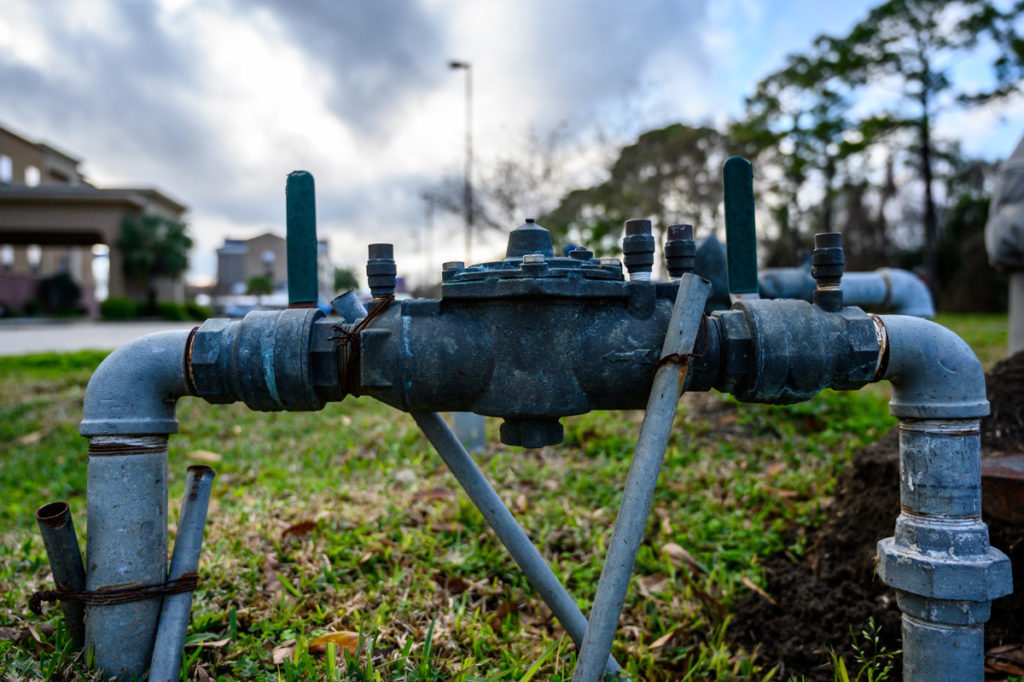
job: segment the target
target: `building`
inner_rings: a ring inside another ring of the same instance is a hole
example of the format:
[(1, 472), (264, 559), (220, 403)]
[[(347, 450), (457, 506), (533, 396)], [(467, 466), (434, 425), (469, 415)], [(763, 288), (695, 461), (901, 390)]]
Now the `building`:
[[(225, 239), (224, 245), (217, 250), (217, 278), (215, 296), (229, 296), (245, 294), (249, 280), (257, 275), (269, 277), (275, 292), (287, 292), (287, 260), (286, 239), (274, 233), (268, 232), (247, 240), (235, 239)], [(322, 296), (329, 298), (333, 288), (333, 271), (330, 264), (327, 241), (320, 239), (317, 245), (317, 259), (319, 290)]]
[[(45, 144), (31, 141), (0, 126), (0, 305), (19, 308), (34, 297), (40, 280), (65, 271), (83, 288), (83, 306), (95, 313), (95, 286), (92, 268), (94, 244), (109, 246), (108, 295), (144, 300), (145, 284), (128, 280), (123, 273), (123, 259), (116, 244), (124, 218), (145, 213), (157, 214), (181, 222), (188, 210), (185, 205), (152, 188), (99, 189), (89, 184), (79, 170), (80, 160)], [(164, 300), (184, 301), (184, 283), (182, 279), (162, 278), (157, 284), (159, 297)]]

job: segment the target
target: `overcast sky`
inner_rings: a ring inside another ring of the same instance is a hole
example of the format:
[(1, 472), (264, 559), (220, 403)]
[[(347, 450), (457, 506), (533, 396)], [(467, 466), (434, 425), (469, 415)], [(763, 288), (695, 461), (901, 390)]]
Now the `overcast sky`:
[[(309, 169), (316, 177), (320, 234), (330, 239), (335, 262), (361, 266), (367, 242), (395, 240), (399, 267), (420, 268), (418, 231), (425, 225), (421, 190), (447, 172), (462, 172), (464, 124), (464, 74), (447, 69), (450, 58), (472, 62), (474, 82), (474, 136), (478, 158), (486, 163), (533, 128), (542, 131), (565, 120), (580, 128), (597, 126), (624, 137), (672, 120), (720, 122), (741, 112), (742, 98), (760, 77), (780, 66), (786, 53), (805, 49), (816, 34), (844, 32), (874, 3), (856, 0), (839, 3), (804, 0), (769, 4), (754, 0), (568, 0), (508, 0), (492, 2), (445, 0), (156, 0), (66, 0), (57, 4), (35, 0), (2, 0), (0, 18), (0, 124), (82, 158), (88, 179), (99, 186), (155, 186), (190, 206), (189, 223), (196, 242), (192, 276), (214, 275), (214, 250), (226, 236), (247, 237), (269, 229), (284, 233), (284, 178), (291, 169)], [(996, 157), (1008, 155), (1024, 128), (1021, 100), (971, 118), (952, 114), (941, 124), (964, 140), (966, 151)], [(462, 257), (457, 219), (440, 222), (436, 262)]]

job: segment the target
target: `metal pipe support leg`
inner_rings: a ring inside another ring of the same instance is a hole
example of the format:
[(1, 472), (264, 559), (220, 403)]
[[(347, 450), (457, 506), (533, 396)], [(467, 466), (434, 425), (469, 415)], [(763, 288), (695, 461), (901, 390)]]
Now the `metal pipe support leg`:
[[(65, 501), (47, 503), (38, 509), (36, 516), (53, 575), (54, 582), (57, 589), (79, 592), (85, 589), (86, 582), (84, 565), (69, 507)], [(61, 606), (69, 634), (74, 647), (79, 650), (84, 645), (84, 607), (79, 601), (62, 601)]]
[[(601, 675), (603, 662), (610, 652), (646, 522), (681, 392), (684, 387), (687, 365), (664, 361), (656, 373), (599, 583), (572, 682), (596, 682)], [(696, 275), (687, 273), (682, 276), (661, 355), (663, 359), (686, 356), (692, 353), (711, 285)]]
[[(441, 416), (436, 413), (413, 412), (412, 416), (517, 563), (524, 572), (533, 588), (537, 591), (579, 648), (588, 624), (586, 619), (571, 596), (555, 575), (471, 457)], [(611, 675), (618, 674), (622, 669), (607, 652), (601, 668)]]
[[(191, 466), (188, 470), (184, 500), (182, 504), (174, 548), (167, 577), (168, 581), (177, 580), (189, 574), (197, 573), (213, 479), (215, 474), (212, 468), (205, 466)], [(150, 668), (149, 682), (172, 682), (178, 680), (192, 602), (192, 592), (165, 595), (163, 602)]]

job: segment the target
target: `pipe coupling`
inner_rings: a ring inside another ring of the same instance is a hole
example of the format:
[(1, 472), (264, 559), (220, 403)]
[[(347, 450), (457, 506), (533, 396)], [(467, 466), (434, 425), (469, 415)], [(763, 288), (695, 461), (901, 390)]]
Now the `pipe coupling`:
[(329, 340), (329, 324), (316, 324), (324, 315), (319, 309), (298, 308), (278, 311), (258, 311), (249, 313), (242, 320), (212, 319), (205, 322), (194, 335), (186, 353), (188, 376), (194, 394), (216, 404), (242, 401), (252, 409), (261, 411), (300, 410), (320, 410), (329, 399), (339, 399), (336, 347)]

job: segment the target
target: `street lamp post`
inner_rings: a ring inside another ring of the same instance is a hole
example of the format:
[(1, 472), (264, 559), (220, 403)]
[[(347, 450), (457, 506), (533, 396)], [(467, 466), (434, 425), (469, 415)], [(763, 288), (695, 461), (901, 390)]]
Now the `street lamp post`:
[(472, 237), (473, 225), (472, 172), (472, 74), (470, 62), (451, 60), (448, 67), (453, 70), (464, 70), (466, 75), (465, 84), (466, 127), (465, 134), (465, 169), (464, 208), (466, 251), (466, 263), (471, 263)]

